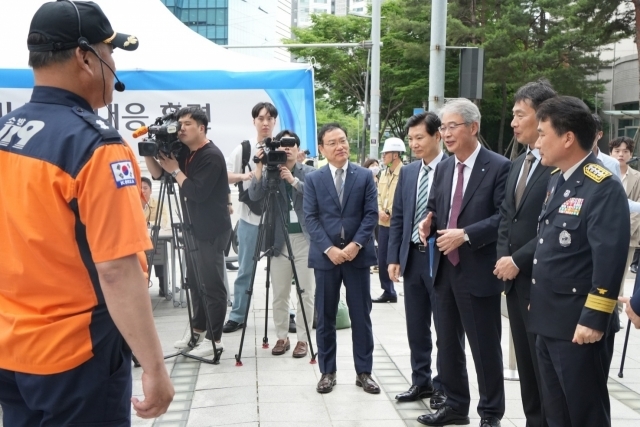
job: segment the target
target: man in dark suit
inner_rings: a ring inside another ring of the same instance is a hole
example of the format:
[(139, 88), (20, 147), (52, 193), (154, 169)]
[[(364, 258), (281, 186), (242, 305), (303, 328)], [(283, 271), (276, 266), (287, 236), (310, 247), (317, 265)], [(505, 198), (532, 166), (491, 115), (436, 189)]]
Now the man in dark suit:
[(596, 125), (587, 106), (578, 98), (561, 96), (549, 99), (540, 105), (537, 112), (539, 138), (535, 144), (540, 153), (542, 165), (558, 167), (552, 172), (538, 225), (538, 239), (533, 263), (529, 318), (530, 331), (536, 335), (536, 345), (546, 420), (550, 426), (594, 427), (610, 426), (610, 406), (607, 384), (610, 355), (606, 342), (613, 332), (610, 328), (616, 303), (625, 265), (630, 238), (630, 220), (620, 221), (629, 215), (627, 197), (621, 182), (613, 178), (611, 171), (597, 163), (597, 158), (591, 151)]
[(481, 418), (480, 427), (498, 427), (505, 409), (501, 339), (500, 295), (504, 285), (492, 274), (496, 258), (496, 243), (500, 218), (499, 208), (503, 200), (510, 161), (482, 147), (477, 138), (480, 124), (480, 114), (478, 108), (468, 100), (460, 98), (449, 101), (440, 112), (442, 124), (441, 129), (447, 150), (455, 155), (437, 165), (427, 207), (428, 214), (420, 226), (421, 241), (425, 242), (428, 236), (435, 235), (439, 251), (435, 251), (433, 268), (435, 297), (438, 306), (434, 313), (438, 342), (438, 372), (446, 400), (436, 413), (420, 416), (417, 421), (427, 425), (469, 424), (468, 416), (470, 400), (465, 351), (465, 332), (469, 341), (477, 374), (480, 397), (477, 410)]
[(428, 197), (436, 165), (445, 157), (440, 148), (441, 138), (439, 130), (441, 123), (437, 115), (432, 112), (423, 112), (410, 118), (407, 123), (409, 143), (413, 153), (418, 159), (401, 170), (393, 201), (393, 215), (391, 219), (387, 259), (389, 276), (395, 282), (399, 281), (399, 275), (404, 276), (405, 307), (408, 342), (411, 352), (412, 384), (408, 391), (396, 395), (397, 401), (412, 401), (432, 396), (439, 385), (437, 377), (432, 380), (431, 361), (432, 361), (431, 314), (435, 306), (432, 293), (433, 283), (430, 273), (429, 251), (420, 241), (418, 233), (418, 224), (425, 214)]
[(507, 180), (505, 198), (500, 208), (501, 220), (498, 236), (497, 249), (498, 260), (495, 266), (494, 274), (504, 282), (509, 320), (516, 355), (523, 407), (528, 427), (548, 426), (543, 414), (542, 397), (539, 386), (540, 379), (535, 349), (535, 336), (528, 331), (528, 310), (533, 260), (537, 239), (537, 220), (546, 195), (546, 189), (552, 168), (540, 164), (540, 155), (534, 144), (538, 138), (536, 112), (539, 105), (547, 99), (557, 96), (547, 80), (528, 83), (516, 92), (511, 125), (517, 142), (526, 146), (526, 150), (513, 163)]
[(319, 365), (322, 376), (317, 386), (318, 393), (330, 393), (336, 382), (336, 317), (340, 295), (341, 285), (344, 281), (352, 328), (353, 352), (355, 368), (357, 374), (356, 383), (368, 393), (378, 394), (381, 390), (371, 376), (372, 364), (373, 340), (370, 313), (372, 307), (370, 289), (370, 266), (377, 264), (373, 239), (373, 230), (378, 220), (377, 193), (373, 176), (370, 171), (349, 162), (349, 144), (345, 130), (338, 123), (330, 123), (321, 128), (318, 135), (319, 150), (328, 161), (328, 165), (306, 176), (303, 206), (307, 229), (310, 236), (309, 267), (314, 268), (316, 283), (316, 305), (318, 316), (316, 339), (318, 345)]

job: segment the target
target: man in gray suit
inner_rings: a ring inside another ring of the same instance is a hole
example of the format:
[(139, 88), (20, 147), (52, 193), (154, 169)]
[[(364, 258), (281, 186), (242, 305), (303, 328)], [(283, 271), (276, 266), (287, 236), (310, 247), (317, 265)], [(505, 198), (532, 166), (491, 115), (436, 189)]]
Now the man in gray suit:
[[(297, 304), (298, 312), (296, 318), (297, 343), (292, 355), (296, 358), (306, 357), (308, 345), (302, 307), (303, 305), (307, 321), (313, 320), (315, 285), (312, 270), (308, 267), (309, 235), (306, 228), (303, 207), (304, 182), (306, 174), (316, 170), (310, 166), (297, 162), (300, 144), (300, 139), (293, 131), (283, 130), (274, 139), (279, 141), (283, 137), (295, 138), (295, 146), (277, 148), (287, 154), (286, 164), (279, 166), (279, 192), (276, 198), (284, 215), (288, 232), (300, 287), (303, 291), (301, 296), (302, 302)], [(275, 255), (271, 263), (271, 276), (273, 287), (273, 316), (278, 340), (272, 351), (272, 355), (282, 355), (291, 348), (288, 336), (291, 284), (293, 272), (281, 225), (276, 217), (274, 241)], [(249, 195), (252, 200), (259, 200), (263, 198), (267, 189), (268, 176), (262, 180), (264, 162), (258, 162), (249, 189)], [(265, 154), (262, 148), (255, 153), (258, 158), (264, 158)], [(280, 212), (275, 209), (276, 215)]]

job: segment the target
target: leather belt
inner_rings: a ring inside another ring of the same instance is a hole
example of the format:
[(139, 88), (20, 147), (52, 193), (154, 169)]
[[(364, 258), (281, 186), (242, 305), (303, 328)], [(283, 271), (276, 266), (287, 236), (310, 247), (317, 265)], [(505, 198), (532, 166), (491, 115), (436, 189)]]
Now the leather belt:
[(427, 246), (424, 245), (420, 243), (420, 244), (413, 242), (410, 243), (410, 247), (411, 247), (418, 250), (420, 252), (425, 253), (427, 249)]

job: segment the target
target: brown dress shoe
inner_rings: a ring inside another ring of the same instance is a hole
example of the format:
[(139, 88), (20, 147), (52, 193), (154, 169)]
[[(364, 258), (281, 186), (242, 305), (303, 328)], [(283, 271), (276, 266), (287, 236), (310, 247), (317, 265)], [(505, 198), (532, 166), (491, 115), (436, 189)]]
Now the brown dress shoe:
[(380, 394), (380, 389), (376, 382), (373, 379), (369, 373), (362, 373), (357, 375), (356, 380), (356, 385), (363, 388), (364, 391), (371, 394)]
[(303, 358), (307, 356), (307, 343), (305, 342), (298, 341), (292, 355), (295, 358)]
[(317, 385), (316, 390), (317, 392), (322, 394), (329, 393), (333, 390), (333, 388), (336, 384), (336, 371), (331, 373), (323, 374), (320, 380)]
[(290, 342), (288, 338), (285, 340), (277, 340), (276, 344), (272, 350), (272, 355), (282, 355), (287, 351), (290, 349)]

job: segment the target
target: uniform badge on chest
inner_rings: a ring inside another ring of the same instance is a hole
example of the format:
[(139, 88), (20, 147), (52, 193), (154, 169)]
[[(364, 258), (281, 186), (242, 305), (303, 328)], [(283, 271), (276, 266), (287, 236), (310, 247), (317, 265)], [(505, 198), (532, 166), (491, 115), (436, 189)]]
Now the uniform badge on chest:
[(560, 233), (559, 238), (559, 242), (562, 247), (569, 247), (571, 243), (571, 236), (569, 232), (565, 230), (564, 230)]

